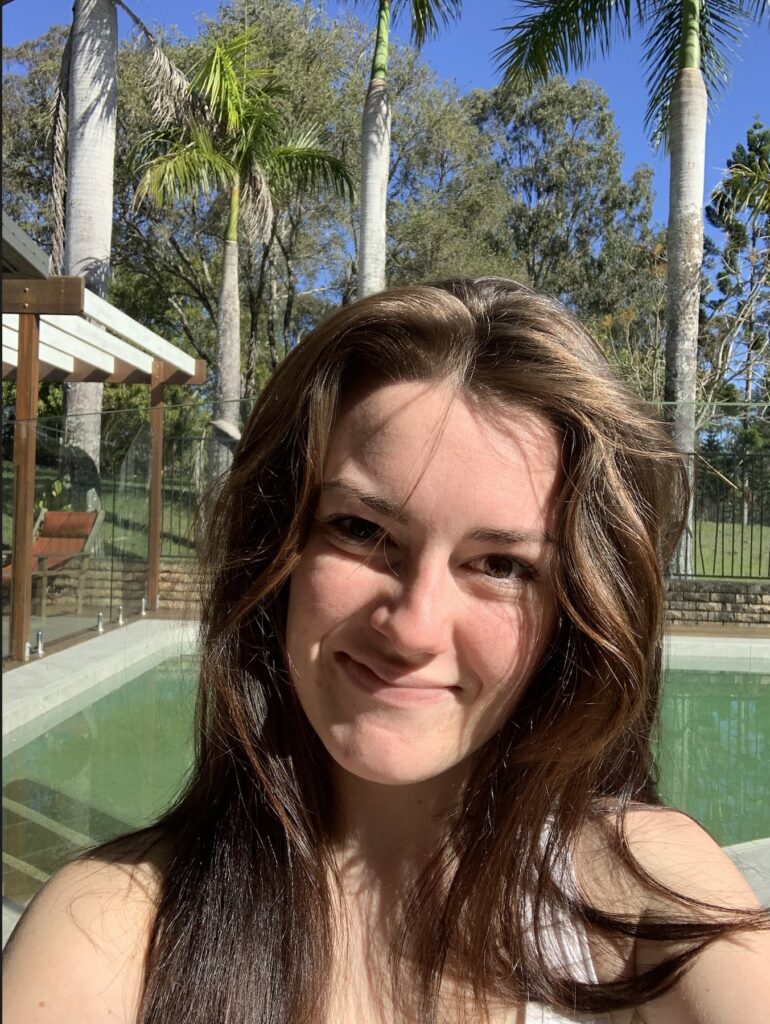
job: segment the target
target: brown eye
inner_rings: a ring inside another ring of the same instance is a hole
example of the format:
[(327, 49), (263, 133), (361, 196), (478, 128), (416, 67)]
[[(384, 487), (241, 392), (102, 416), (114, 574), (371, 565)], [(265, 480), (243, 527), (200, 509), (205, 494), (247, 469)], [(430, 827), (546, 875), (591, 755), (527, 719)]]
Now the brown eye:
[(470, 563), (472, 567), (494, 582), (506, 585), (516, 585), (523, 581), (534, 579), (537, 574), (535, 569), (527, 563), (513, 556), (493, 554), (481, 557)]
[(381, 537), (383, 532), (381, 528), (375, 524), (362, 518), (353, 516), (337, 516), (328, 521), (338, 535), (343, 538), (354, 543), (363, 544), (377, 542)]
[(488, 556), (484, 561), (486, 564), (486, 573), (496, 578), (506, 578), (522, 568), (514, 559), (501, 556)]

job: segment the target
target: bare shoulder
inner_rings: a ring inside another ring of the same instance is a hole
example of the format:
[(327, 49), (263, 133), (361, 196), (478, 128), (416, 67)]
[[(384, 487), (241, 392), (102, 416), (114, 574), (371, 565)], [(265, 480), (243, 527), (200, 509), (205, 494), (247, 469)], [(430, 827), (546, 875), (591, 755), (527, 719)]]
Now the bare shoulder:
[[(678, 894), (699, 900), (718, 908), (742, 910), (759, 907), (758, 900), (737, 867), (711, 836), (694, 820), (677, 811), (660, 807), (635, 807), (628, 812), (625, 819), (625, 835), (631, 853), (643, 870), (664, 886)], [(670, 902), (664, 894), (648, 894), (643, 901), (646, 912), (670, 909)]]
[[(759, 901), (735, 865), (713, 839), (693, 820), (675, 811), (653, 807), (635, 807), (625, 815), (623, 831), (628, 850), (648, 881), (641, 879), (613, 854), (613, 829), (610, 819), (586, 831), (579, 848), (578, 880), (585, 896), (599, 909), (635, 920), (704, 921), (738, 920), (741, 911), (758, 909)], [(735, 930), (704, 948), (671, 991), (637, 1009), (640, 1020), (648, 1024), (756, 1024), (765, 1021), (770, 998), (770, 931)], [(643, 940), (633, 943), (620, 941), (616, 944), (596, 943), (592, 950), (602, 980), (611, 980), (634, 971), (646, 971), (683, 950), (676, 942)], [(672, 893), (696, 902), (685, 903), (675, 898)]]
[(134, 1023), (142, 990), (144, 960), (164, 863), (162, 852), (142, 857), (130, 853), (122, 860), (90, 859), (74, 862), (57, 873), (40, 891), (15, 929), (4, 956), (3, 1019), (16, 1024), (51, 1021), (61, 1024), (90, 1024), (103, 1021)]
[(745, 909), (759, 906), (756, 897), (739, 871), (727, 855), (698, 823), (680, 812), (661, 807), (636, 805), (627, 812), (623, 820), (623, 839), (632, 857), (654, 885), (646, 885), (615, 856), (615, 819), (610, 815), (587, 828), (581, 837), (578, 855), (579, 878), (590, 899), (601, 909), (621, 909), (626, 914), (637, 915), (671, 911), (673, 904), (664, 889), (724, 909)]

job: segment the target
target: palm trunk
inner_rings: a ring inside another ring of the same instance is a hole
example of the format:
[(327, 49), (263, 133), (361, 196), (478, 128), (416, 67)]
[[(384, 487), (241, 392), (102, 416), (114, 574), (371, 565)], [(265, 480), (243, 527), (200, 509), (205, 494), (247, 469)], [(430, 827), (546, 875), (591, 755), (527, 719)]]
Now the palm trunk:
[(381, 0), (380, 5), (372, 70), (363, 112), (361, 144), (361, 181), (358, 286), (359, 298), (385, 288), (386, 243), (386, 210), (390, 152), (390, 109), (387, 81), (388, 48), (390, 21), (390, 0)]
[[(109, 274), (113, 209), (113, 180), (117, 92), (117, 16), (113, 0), (74, 0), (69, 77), (67, 194), (65, 219), (66, 227), (63, 274), (84, 276), (87, 287), (102, 297), (106, 295)], [(65, 444), (72, 455), (68, 469), (72, 484), (72, 502), (75, 507), (93, 509), (99, 506), (101, 416), (103, 385), (95, 383), (65, 384)]]
[[(701, 271), (703, 252), (703, 200), (707, 102), (707, 97), (700, 66), (698, 8), (697, 3), (690, 3), (683, 33), (682, 61), (670, 100), (670, 187), (666, 324), (666, 370), (664, 395), (675, 441), (684, 453), (694, 453), (696, 449), (696, 418), (695, 411)], [(693, 571), (693, 513), (691, 505), (686, 533), (676, 558), (675, 569), (680, 574), (691, 575)], [(694, 454), (689, 459), (691, 483), (694, 476)]]
[[(238, 237), (237, 232), (239, 209), (239, 187), (236, 183), (231, 190), (229, 220), (224, 245), (217, 319), (217, 367), (214, 410), (215, 418), (223, 420), (240, 430), (240, 313)], [(218, 476), (227, 469), (231, 461), (231, 445), (220, 439), (215, 441), (213, 454), (214, 472)]]

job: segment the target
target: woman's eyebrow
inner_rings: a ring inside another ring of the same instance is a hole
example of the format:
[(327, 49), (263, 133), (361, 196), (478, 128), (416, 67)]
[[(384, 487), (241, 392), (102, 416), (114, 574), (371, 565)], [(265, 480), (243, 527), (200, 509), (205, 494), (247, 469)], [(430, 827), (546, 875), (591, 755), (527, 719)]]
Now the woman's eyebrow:
[(322, 492), (330, 490), (341, 490), (351, 495), (369, 507), (403, 525), (407, 524), (407, 516), (401, 506), (380, 496), (368, 493), (342, 480), (336, 479), (324, 483), (321, 488)]
[(506, 545), (527, 542), (555, 544), (555, 538), (550, 532), (530, 529), (506, 530), (486, 528), (470, 531), (466, 539), (487, 543)]
[[(555, 543), (555, 539), (550, 532), (531, 529), (519, 529), (509, 530), (490, 528), (479, 528), (467, 534), (466, 539), (484, 543), (507, 545), (519, 543)], [(403, 507), (383, 497), (366, 492), (343, 480), (337, 479), (323, 483), (322, 491), (341, 490), (352, 496), (374, 510), (392, 519), (402, 525), (406, 525), (407, 519)]]

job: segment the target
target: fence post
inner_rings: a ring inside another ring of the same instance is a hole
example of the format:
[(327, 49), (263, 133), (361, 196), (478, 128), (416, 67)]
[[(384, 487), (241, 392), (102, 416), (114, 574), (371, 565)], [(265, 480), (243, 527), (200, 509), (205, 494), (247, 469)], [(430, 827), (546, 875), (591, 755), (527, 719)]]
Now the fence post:
[[(11, 653), (14, 660), (20, 662), (24, 660), (25, 646), (29, 639), (31, 623), (33, 522), (36, 452), (36, 436), (39, 372), (39, 314), (26, 312), (19, 314), (19, 341), (16, 404), (16, 420), (14, 432), (13, 459), (14, 468), (13, 565), (11, 587), (11, 619), (10, 623)], [(43, 592), (43, 603), (47, 595)]]
[(148, 603), (150, 610), (158, 610), (162, 513), (163, 459), (163, 405), (165, 370), (164, 363), (158, 359), (153, 359), (150, 420), (151, 430), (151, 457), (150, 500), (148, 532)]

